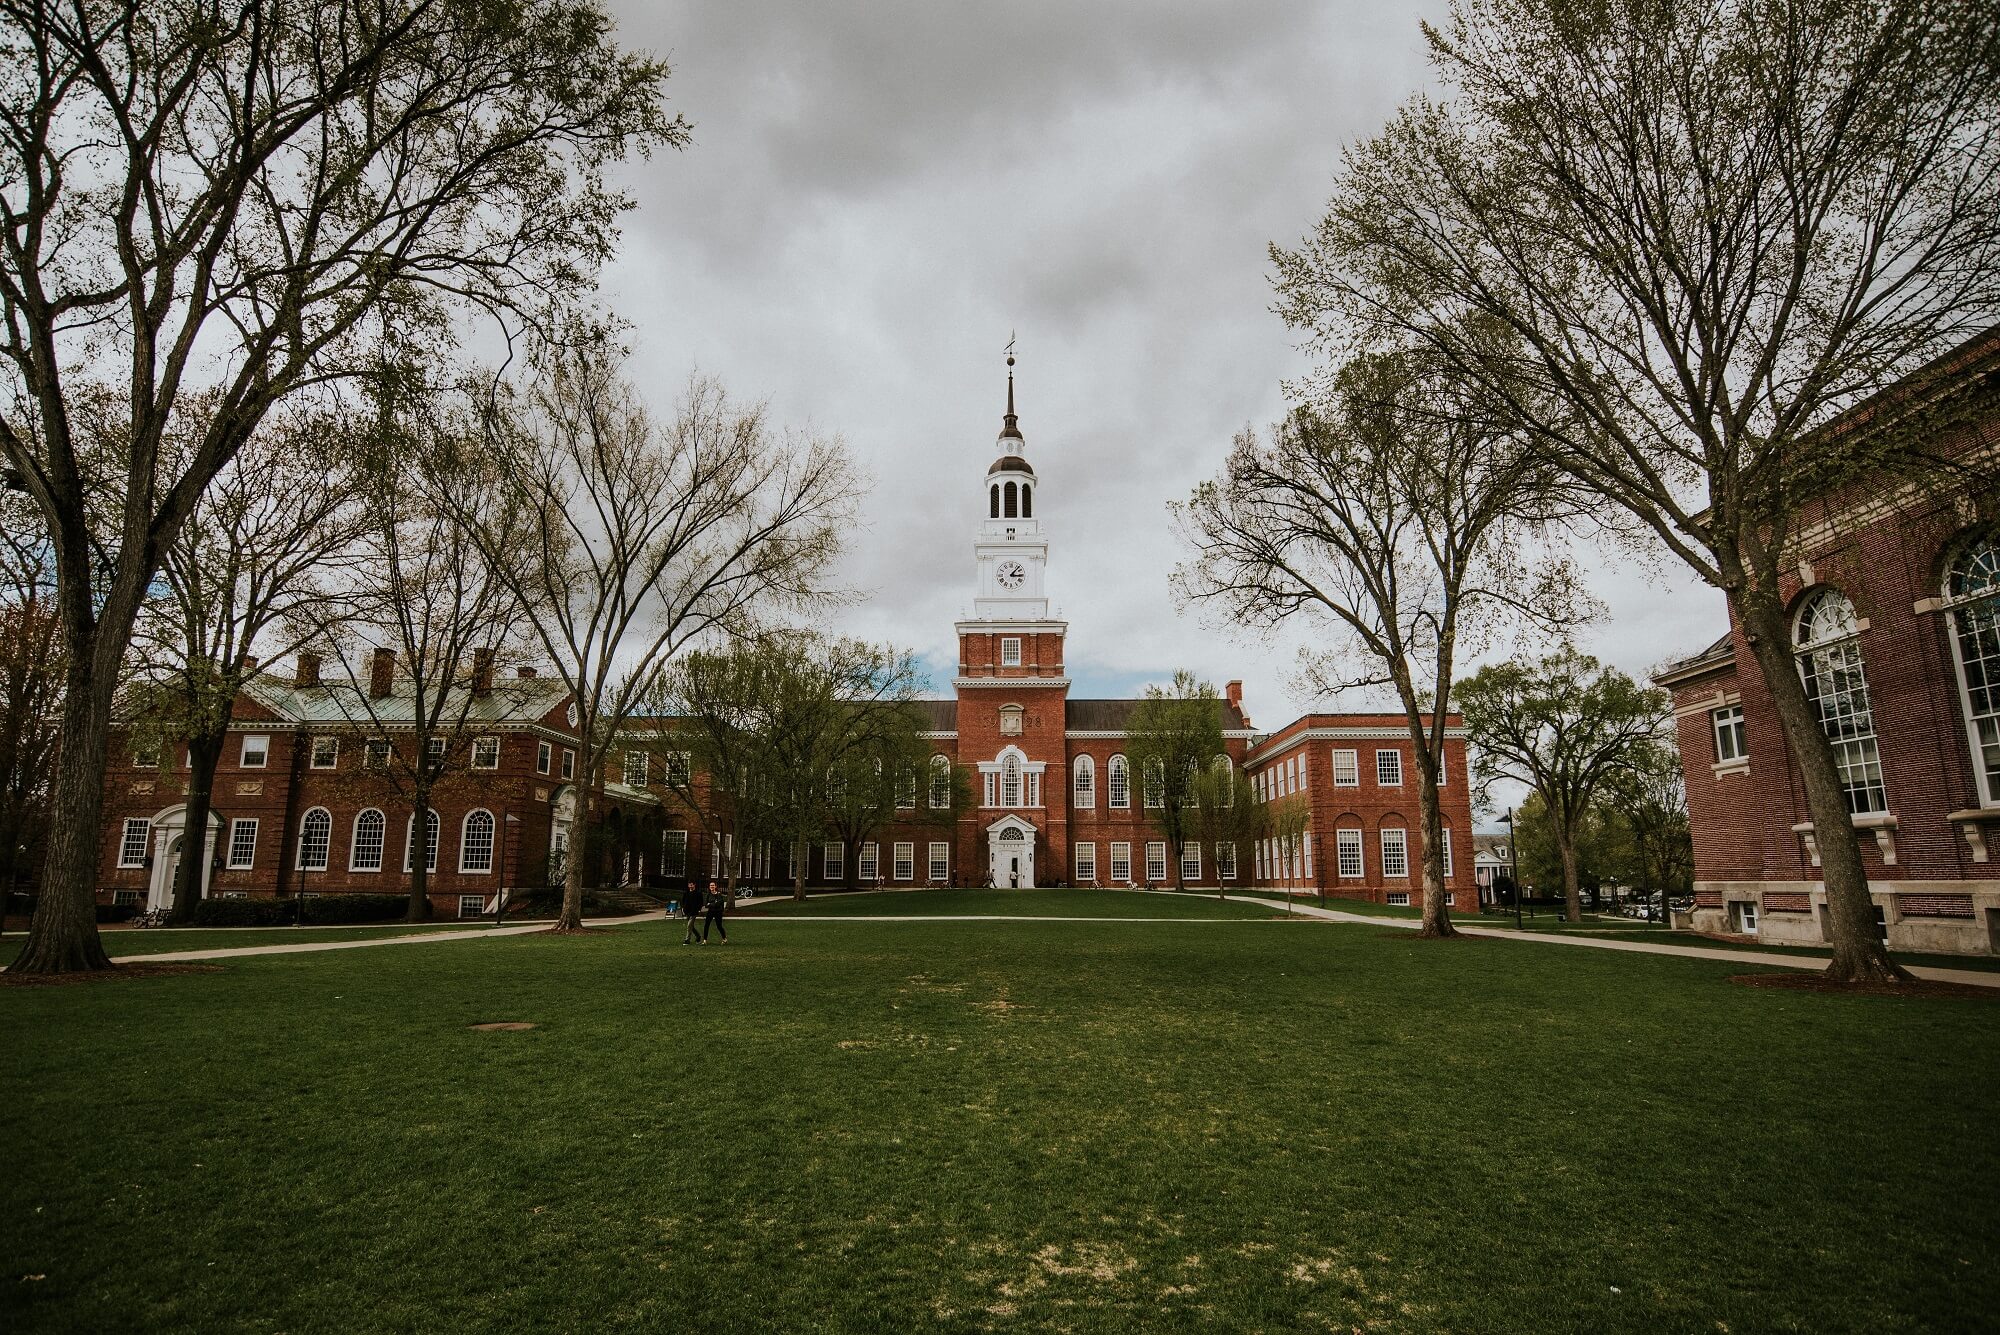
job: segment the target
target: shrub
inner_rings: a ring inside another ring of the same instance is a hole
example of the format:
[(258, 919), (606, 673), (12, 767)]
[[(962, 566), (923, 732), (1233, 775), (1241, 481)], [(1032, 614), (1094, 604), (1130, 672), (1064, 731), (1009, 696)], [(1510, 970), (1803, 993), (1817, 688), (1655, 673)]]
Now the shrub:
[(410, 900), (403, 894), (359, 893), (327, 894), (303, 900), (304, 921), (309, 924), (337, 925), (393, 921), (405, 918)]
[(95, 917), (98, 923), (121, 923), (129, 921), (138, 914), (142, 906), (137, 904), (115, 904), (113, 905), (97, 905)]
[(202, 927), (237, 927), (289, 925), (293, 920), (293, 901), (270, 898), (248, 898), (238, 899), (206, 898), (195, 906), (194, 925)]

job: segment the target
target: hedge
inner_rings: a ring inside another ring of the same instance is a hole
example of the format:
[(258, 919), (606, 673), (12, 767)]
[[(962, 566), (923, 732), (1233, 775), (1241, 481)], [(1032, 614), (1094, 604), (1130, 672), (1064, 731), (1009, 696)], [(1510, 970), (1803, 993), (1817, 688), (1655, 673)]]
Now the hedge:
[(206, 927), (293, 926), (301, 905), (307, 925), (341, 925), (401, 920), (407, 913), (409, 899), (403, 894), (348, 894), (342, 893), (303, 898), (207, 898), (196, 906), (195, 925)]

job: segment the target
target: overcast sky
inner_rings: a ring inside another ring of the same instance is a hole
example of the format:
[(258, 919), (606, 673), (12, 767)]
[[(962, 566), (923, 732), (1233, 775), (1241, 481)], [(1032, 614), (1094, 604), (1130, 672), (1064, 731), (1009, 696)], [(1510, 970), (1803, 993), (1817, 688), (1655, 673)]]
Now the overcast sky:
[[(1341, 145), (1371, 133), (1428, 76), (1417, 22), (1443, 5), (1344, 0), (1008, 4), (612, 1), (622, 42), (669, 58), (671, 104), (693, 123), (693, 147), (631, 166), (625, 181), (638, 200), (603, 295), (632, 328), (637, 376), (664, 408), (693, 368), (719, 375), (736, 394), (769, 400), (777, 420), (841, 435), (873, 480), (844, 575), (868, 596), (831, 628), (923, 652), (943, 694), (956, 661), (952, 622), (971, 608), (972, 546), (1004, 400), (1003, 344), (1018, 333), (1018, 408), (1051, 549), (1048, 584), (1055, 612), (1069, 620), (1068, 663), (1075, 695), (1123, 695), (1186, 666), (1217, 683), (1240, 677), (1254, 722), (1272, 728), (1307, 710), (1367, 705), (1303, 698), (1293, 679), (1297, 637), (1264, 641), (1177, 615), (1166, 576), (1183, 554), (1165, 507), (1217, 470), (1234, 431), (1281, 414), (1280, 380), (1307, 365), (1270, 307), (1268, 243), (1296, 241), (1322, 212)], [(1585, 646), (1633, 673), (1704, 646), (1725, 626), (1722, 601), (1670, 567), (1642, 574), (1622, 558), (1594, 557), (1594, 586), (1611, 613)]]

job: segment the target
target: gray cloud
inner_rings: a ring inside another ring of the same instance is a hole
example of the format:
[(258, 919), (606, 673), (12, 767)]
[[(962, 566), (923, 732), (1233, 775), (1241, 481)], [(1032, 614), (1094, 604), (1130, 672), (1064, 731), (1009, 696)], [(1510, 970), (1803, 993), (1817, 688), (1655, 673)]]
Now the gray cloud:
[[(1297, 697), (1288, 683), (1298, 635), (1264, 641), (1211, 631), (1174, 613), (1166, 575), (1182, 556), (1164, 508), (1217, 468), (1233, 431), (1281, 412), (1280, 380), (1306, 365), (1269, 307), (1267, 243), (1299, 237), (1320, 213), (1341, 145), (1371, 133), (1427, 76), (1417, 23), (1442, 3), (1129, 3), (986, 5), (922, 3), (615, 3), (622, 40), (670, 58), (672, 103), (695, 123), (695, 147), (626, 170), (638, 202), (604, 295), (634, 327), (635, 371), (665, 398), (697, 364), (745, 395), (768, 397), (779, 420), (842, 434), (875, 481), (844, 574), (872, 597), (840, 617), (842, 629), (951, 659), (952, 623), (972, 599), (971, 545), (1005, 390), (999, 347), (1019, 331), (1021, 417), (1052, 542), (1050, 592), (1070, 624), (1070, 663), (1080, 689), (1120, 689), (1188, 666), (1214, 679), (1245, 678), (1254, 717), (1273, 726), (1322, 703)], [(1588, 638), (1596, 652), (1635, 672), (1711, 639), (1723, 621), (1719, 600), (1672, 572), (1653, 577), (1605, 557), (1593, 576), (1614, 617)]]

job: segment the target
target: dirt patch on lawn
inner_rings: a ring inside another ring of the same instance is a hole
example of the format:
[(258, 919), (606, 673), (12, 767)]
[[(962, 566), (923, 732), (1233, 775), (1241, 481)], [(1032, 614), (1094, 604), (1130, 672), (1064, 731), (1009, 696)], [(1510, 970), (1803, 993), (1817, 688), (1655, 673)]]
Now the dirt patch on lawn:
[(512, 1021), (514, 1022), (492, 1022), (480, 1023), (469, 1026), (471, 1030), (486, 1032), (512, 1032), (532, 1030), (537, 1027), (536, 1023)]
[(100, 981), (191, 974), (221, 973), (225, 967), (218, 964), (178, 962), (135, 962), (115, 963), (111, 969), (70, 971), (50, 974), (32, 974), (0, 973), (0, 987), (22, 987), (59, 986)]
[(1920, 979), (1901, 983), (1855, 983), (1836, 981), (1814, 972), (1792, 973), (1756, 973), (1730, 976), (1728, 982), (1751, 987), (1844, 995), (1931, 999), (2000, 1000), (2000, 989)]

